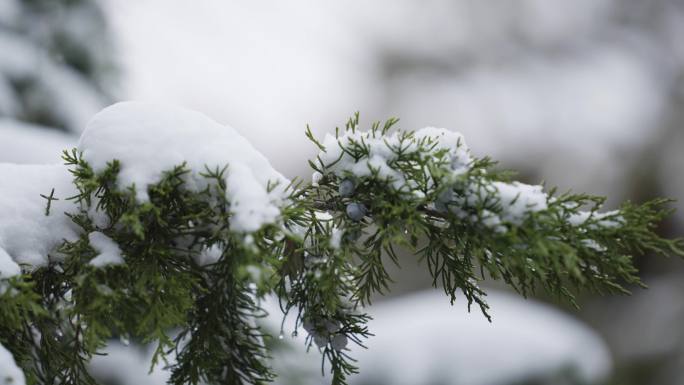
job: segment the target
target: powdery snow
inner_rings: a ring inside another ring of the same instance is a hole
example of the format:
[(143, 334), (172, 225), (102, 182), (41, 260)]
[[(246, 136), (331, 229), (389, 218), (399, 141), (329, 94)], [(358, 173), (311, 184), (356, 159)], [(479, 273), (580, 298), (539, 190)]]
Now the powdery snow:
[(111, 265), (116, 265), (123, 264), (124, 262), (119, 246), (110, 238), (103, 233), (95, 231), (88, 234), (88, 236), (90, 245), (98, 252), (98, 255), (90, 261), (90, 265), (92, 265), (99, 268)]
[[(470, 183), (462, 196), (448, 190), (444, 191), (432, 206), (439, 211), (449, 210), (461, 218), (480, 223), (499, 232), (507, 232), (506, 223), (519, 227), (530, 214), (546, 210), (551, 199), (541, 185), (531, 185), (518, 182), (509, 183), (496, 181), (481, 183)], [(391, 187), (399, 191), (406, 191), (414, 187), (394, 165), (397, 155), (396, 149), (400, 147), (400, 134), (396, 133), (383, 136), (369, 131), (346, 131), (340, 138), (327, 134), (322, 143), (325, 149), (318, 154), (318, 158), (326, 170), (342, 178), (352, 176), (358, 178), (371, 177), (375, 172), (379, 178), (386, 179)], [(445, 182), (450, 183), (454, 178), (467, 172), (473, 161), (462, 134), (441, 128), (427, 127), (413, 132), (411, 139), (401, 144), (403, 153), (417, 151), (419, 141), (429, 138), (438, 140), (433, 148), (421, 156), (437, 158), (438, 151), (446, 151), (451, 175)], [(604, 213), (580, 211), (568, 214), (567, 220), (573, 225), (583, 225), (588, 219), (594, 221), (588, 226), (597, 227), (615, 227), (623, 225), (623, 220), (613, 211)], [(475, 214), (468, 214), (467, 208), (478, 208), (483, 202), (498, 202), (496, 211), (484, 209)], [(360, 143), (367, 151), (367, 155), (357, 159), (343, 149), (352, 150)], [(323, 175), (315, 171), (312, 176), (312, 184), (317, 185)], [(420, 197), (421, 191), (415, 191)]]
[[(109, 162), (115, 159), (120, 161), (119, 187), (135, 186), (138, 201), (148, 201), (147, 187), (159, 181), (163, 173), (184, 162), (191, 171), (186, 177), (186, 188), (200, 190), (206, 187), (207, 179), (199, 174), (209, 168), (228, 168), (224, 175), (227, 187), (226, 197), (231, 204), (231, 224), (233, 231), (252, 232), (266, 224), (276, 222), (285, 199), (285, 189), (289, 181), (274, 169), (265, 157), (231, 127), (222, 125), (197, 112), (175, 107), (139, 102), (121, 102), (102, 110), (89, 123), (78, 145), (83, 157), (97, 172), (104, 170)], [(0, 164), (0, 178), (14, 182), (0, 184), (0, 276), (5, 277), (17, 274), (22, 263), (27, 268), (46, 265), (50, 258), (60, 259), (55, 249), (65, 240), (74, 241), (78, 236), (78, 230), (64, 213), (77, 209), (74, 203), (64, 199), (77, 194), (71, 176), (64, 165), (28, 165)], [(357, 177), (370, 176), (371, 169), (377, 170), (381, 178), (388, 178), (391, 187), (402, 190), (412, 187), (394, 163), (401, 136), (397, 133), (373, 137), (372, 132), (348, 132), (338, 138), (328, 135), (324, 139), (326, 150), (318, 155), (327, 169), (342, 177), (350, 173)], [(470, 187), (466, 196), (452, 196), (449, 208), (458, 214), (467, 215), (459, 207), (493, 194), (501, 204), (500, 212), (485, 211), (480, 218), (471, 218), (499, 231), (506, 231), (503, 222), (519, 225), (531, 213), (547, 209), (548, 197), (541, 187), (517, 183), (493, 182), (486, 186)], [(429, 127), (414, 132), (410, 140), (403, 143), (404, 152), (417, 151), (419, 141), (427, 137), (438, 139), (437, 144), (422, 157), (436, 157), (438, 151), (446, 150), (446, 158), (453, 177), (467, 172), (472, 160), (462, 135), (448, 130)], [(90, 263), (99, 267), (123, 262), (118, 246), (98, 232), (90, 234), (91, 245), (101, 253)], [(615, 212), (600, 213), (579, 212), (569, 214), (568, 221), (577, 226), (591, 220), (590, 226), (614, 227), (623, 224)], [(369, 155), (357, 160), (342, 150), (341, 146), (349, 146), (353, 141), (363, 142), (369, 151)], [(50, 215), (45, 215), (47, 201), (39, 195), (49, 195), (53, 187), (57, 200), (53, 200)], [(217, 259), (217, 254), (209, 249), (197, 263), (211, 263)], [(101, 223), (102, 216), (92, 210), (88, 213), (96, 223)], [(337, 247), (340, 240), (337, 233), (330, 246)]]
[(18, 368), (14, 359), (12, 355), (5, 347), (0, 344), (0, 385), (26, 385), (25, 377), (22, 371)]
[[(0, 183), (0, 262), (5, 252), (19, 265), (25, 264), (27, 268), (46, 265), (49, 257), (59, 259), (55, 249), (65, 240), (76, 240), (78, 235), (76, 228), (64, 213), (73, 209), (73, 203), (64, 199), (76, 194), (76, 190), (71, 181), (71, 175), (64, 165), (26, 165), (0, 164), (0, 179), (5, 182)], [(52, 201), (49, 215), (45, 214), (47, 202), (41, 195), (49, 196), (54, 187), (54, 197), (60, 199)], [(17, 272), (11, 268), (7, 271)]]
[(529, 185), (517, 182), (510, 183), (498, 182), (492, 182), (495, 188), (502, 208), (501, 219), (519, 225), (520, 225), (529, 213), (547, 210), (547, 205), (548, 195), (543, 192), (543, 186), (537, 185)]
[[(263, 224), (276, 222), (284, 196), (284, 191), (289, 181), (274, 169), (265, 157), (231, 127), (222, 125), (195, 111), (169, 106), (140, 102), (121, 102), (106, 108), (97, 114), (89, 123), (80, 140), (78, 147), (83, 153), (84, 158), (96, 171), (102, 171), (111, 160), (117, 159), (122, 163), (119, 178), (120, 187), (135, 185), (138, 201), (148, 201), (147, 186), (160, 180), (162, 173), (185, 162), (192, 171), (186, 180), (186, 187), (199, 190), (206, 186), (206, 178), (200, 176), (207, 166), (211, 168), (228, 166), (226, 174), (227, 195), (232, 211), (231, 225), (234, 230), (247, 232), (259, 229)], [(271, 192), (267, 191), (270, 182), (279, 184)]]
[(574, 226), (580, 226), (589, 223), (589, 228), (603, 227), (610, 228), (619, 227), (624, 224), (624, 220), (617, 210), (602, 213), (587, 211), (579, 211), (579, 212), (570, 214), (567, 221)]
[(216, 244), (204, 249), (194, 258), (196, 263), (201, 266), (205, 266), (217, 263), (224, 252), (224, 248)]
[[(370, 176), (373, 172), (377, 172), (379, 177), (389, 180), (393, 188), (400, 191), (410, 186), (400, 171), (392, 164), (397, 158), (397, 150), (401, 144), (404, 153), (416, 152), (420, 141), (425, 138), (433, 138), (438, 140), (437, 144), (427, 153), (422, 153), (424, 157), (436, 156), (437, 151), (446, 150), (455, 177), (466, 172), (471, 161), (470, 153), (462, 135), (442, 128), (427, 127), (414, 132), (411, 140), (400, 143), (400, 135), (396, 133), (384, 135), (378, 133), (374, 135), (371, 131), (349, 131), (337, 138), (327, 133), (322, 143), (325, 149), (318, 154), (326, 169), (341, 177), (348, 173), (360, 178)], [(362, 143), (368, 150), (368, 156), (357, 160), (341, 148), (350, 148), (355, 143)], [(315, 184), (321, 177), (315, 174), (311, 177)]]
[[(124, 186), (135, 184), (139, 200), (147, 201), (146, 187), (158, 181), (163, 172), (185, 162), (192, 171), (187, 179), (187, 188), (202, 189), (207, 181), (198, 174), (205, 171), (205, 166), (221, 168), (228, 165), (226, 174), (227, 194), (232, 212), (231, 223), (233, 230), (249, 232), (259, 229), (262, 225), (276, 221), (284, 200), (285, 186), (290, 182), (271, 167), (268, 161), (232, 128), (218, 124), (200, 113), (183, 109), (138, 102), (126, 102), (113, 105), (95, 116), (82, 136), (78, 147), (96, 171), (102, 171), (113, 158), (121, 161), (120, 183)], [(56, 250), (65, 240), (73, 241), (78, 238), (79, 230), (64, 213), (75, 212), (80, 207), (65, 198), (78, 194), (67, 167), (62, 165), (30, 165), (0, 164), (0, 178), (11, 183), (0, 183), (0, 277), (8, 277), (20, 273), (20, 264), (27, 269), (46, 265), (50, 259), (61, 259)], [(100, 232), (89, 233), (90, 243), (100, 254), (89, 263), (98, 267), (123, 263), (120, 250), (113, 241)], [(52, 201), (49, 215), (46, 215), (47, 200), (40, 195), (50, 196), (53, 187), (56, 200)], [(96, 223), (102, 222), (100, 214), (91, 210), (90, 215)], [(268, 192), (269, 182), (279, 184)]]

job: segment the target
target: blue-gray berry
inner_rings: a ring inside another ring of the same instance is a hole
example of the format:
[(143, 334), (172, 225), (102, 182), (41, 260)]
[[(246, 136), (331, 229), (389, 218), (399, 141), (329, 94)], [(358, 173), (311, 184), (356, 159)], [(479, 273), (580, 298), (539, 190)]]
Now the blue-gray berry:
[(441, 213), (446, 213), (449, 211), (446, 203), (445, 203), (438, 200), (435, 203), (435, 210)]
[(310, 334), (314, 332), (315, 330), (315, 326), (314, 322), (310, 319), (305, 319), (303, 322), (303, 328)]
[(348, 339), (346, 335), (342, 334), (338, 334), (333, 337), (331, 342), (331, 346), (334, 350), (339, 351), (343, 350), (346, 347), (348, 343)]
[(449, 202), (453, 200), (453, 196), (454, 194), (452, 189), (451, 188), (447, 188), (438, 195), (437, 200), (438, 202), (445, 203)]
[(349, 218), (355, 221), (359, 221), (363, 219), (367, 212), (367, 208), (361, 203), (351, 202), (346, 207), (346, 213)]
[(340, 183), (338, 188), (338, 192), (341, 197), (351, 197), (355, 190), (355, 186), (354, 182), (350, 179), (345, 179)]
[(328, 333), (335, 333), (339, 331), (341, 327), (340, 326), (339, 322), (332, 320), (326, 320), (325, 323), (325, 328)]
[(328, 342), (328, 337), (320, 334), (315, 333), (311, 336), (313, 336), (313, 340), (315, 344), (319, 347), (324, 347)]

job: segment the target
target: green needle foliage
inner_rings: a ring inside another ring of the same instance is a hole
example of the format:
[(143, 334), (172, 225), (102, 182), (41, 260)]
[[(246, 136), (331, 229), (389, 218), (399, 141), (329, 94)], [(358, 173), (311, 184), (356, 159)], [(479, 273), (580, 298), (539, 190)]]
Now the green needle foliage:
[[(263, 384), (275, 378), (268, 365), (269, 336), (258, 327), (258, 319), (267, 315), (260, 304), (264, 297), (277, 296), (284, 314), (292, 314), (307, 333), (306, 345), (322, 352), (322, 372), (331, 374), (332, 384), (343, 384), (357, 371), (348, 344), (362, 345), (371, 334), (363, 308), (377, 295), (387, 293), (392, 281), (384, 262), (399, 263), (398, 249), (411, 250), (428, 268), (435, 287), (442, 288), (452, 303), (461, 296), (488, 316), (486, 294), (477, 283), (487, 278), (502, 280), (525, 297), (541, 290), (575, 302), (575, 293), (586, 290), (602, 293), (628, 293), (629, 287), (642, 286), (632, 259), (639, 254), (684, 255), (683, 239), (667, 240), (655, 233), (658, 223), (671, 213), (663, 199), (639, 205), (628, 203), (609, 213), (598, 213), (605, 199), (584, 194), (531, 192), (542, 201), (535, 207), (528, 201), (530, 189), (511, 181), (511, 173), (497, 171), (491, 159), (459, 158), (457, 149), (440, 146), (440, 137), (393, 129), (396, 119), (360, 132), (358, 114), (336, 133), (336, 140), (320, 143), (308, 129), (306, 134), (322, 153), (310, 163), (318, 178), (313, 184), (293, 183), (279, 221), (248, 234), (233, 230), (224, 174), (230, 171), (230, 165), (208, 165), (202, 176), (208, 183), (202, 192), (186, 188), (188, 168), (184, 163), (166, 172), (156, 185), (148, 186), (149, 202), (136, 201), (135, 187), (117, 183), (121, 165), (114, 158), (103, 172), (96, 173), (77, 151), (63, 153), (79, 193), (71, 198), (81, 210), (68, 215), (84, 234), (74, 242), (65, 241), (60, 250), (65, 257), (5, 282), (0, 298), (0, 343), (10, 350), (32, 384), (97, 384), (87, 371), (87, 362), (114, 337), (158, 346), (151, 365), (162, 364), (171, 372), (171, 384)], [(125, 263), (99, 268), (88, 263), (98, 255), (87, 234), (101, 232), (118, 244)], [(210, 249), (221, 256), (207, 264), (201, 259)], [(54, 195), (46, 191), (47, 215), (63, 215), (49, 210)], [(378, 143), (384, 143), (384, 163), (377, 161)], [(512, 198), (501, 193), (507, 188), (519, 192)], [(94, 213), (107, 221), (95, 220)]]

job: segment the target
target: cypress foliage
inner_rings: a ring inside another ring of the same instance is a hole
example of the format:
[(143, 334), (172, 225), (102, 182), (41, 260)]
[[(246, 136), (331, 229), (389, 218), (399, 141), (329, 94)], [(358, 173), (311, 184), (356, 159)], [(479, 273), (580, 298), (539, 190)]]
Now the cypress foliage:
[[(63, 153), (79, 194), (69, 198), (81, 209), (69, 214), (49, 212), (53, 194), (46, 190), (48, 215), (66, 215), (83, 231), (79, 239), (61, 244), (64, 259), (4, 280), (0, 301), (0, 342), (11, 351), (30, 384), (97, 384), (87, 371), (87, 363), (111, 338), (158, 345), (152, 364), (166, 361), (172, 384), (263, 384), (275, 378), (268, 365), (269, 337), (258, 326), (258, 319), (267, 315), (259, 303), (266, 296), (277, 296), (284, 314), (292, 314), (307, 333), (306, 345), (321, 352), (323, 370), (332, 374), (332, 384), (343, 384), (357, 370), (346, 346), (365, 343), (372, 331), (365, 326), (370, 317), (363, 310), (375, 296), (387, 293), (391, 280), (383, 256), (399, 264), (398, 249), (410, 249), (431, 273), (434, 286), (442, 289), (452, 303), (463, 297), (469, 307), (474, 304), (489, 318), (485, 291), (477, 284), (484, 279), (502, 280), (525, 297), (542, 290), (574, 303), (577, 292), (628, 293), (631, 287), (643, 286), (632, 258), (644, 254), (684, 256), (683, 239), (666, 240), (655, 233), (659, 222), (671, 213), (664, 198), (640, 205), (626, 203), (615, 211), (600, 213), (604, 198), (575, 193), (542, 192), (541, 187), (512, 182), (512, 173), (499, 171), (492, 160), (472, 158), (464, 144), (435, 129), (418, 132), (395, 130), (396, 119), (360, 131), (358, 113), (333, 137), (319, 142), (308, 129), (307, 136), (321, 152), (310, 164), (316, 174), (313, 183), (292, 182), (279, 220), (248, 234), (232, 229), (225, 174), (231, 165), (208, 165), (201, 175), (207, 183), (203, 190), (187, 189), (187, 163), (166, 171), (156, 184), (148, 186), (148, 201), (136, 201), (136, 188), (118, 183), (121, 164), (113, 158), (104, 171), (95, 172), (76, 150)], [(100, 232), (118, 247), (124, 263), (99, 266), (90, 263), (102, 252), (88, 235)], [(107, 221), (96, 221), (94, 213)]]

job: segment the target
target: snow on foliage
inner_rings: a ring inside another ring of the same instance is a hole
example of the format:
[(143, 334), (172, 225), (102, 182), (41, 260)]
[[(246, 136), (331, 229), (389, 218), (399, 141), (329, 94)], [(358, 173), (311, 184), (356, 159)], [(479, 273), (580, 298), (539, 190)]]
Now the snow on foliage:
[[(431, 127), (415, 131), (391, 131), (396, 119), (373, 124), (369, 131), (359, 131), (359, 114), (347, 122), (345, 132), (318, 142), (309, 129), (306, 134), (322, 153), (310, 165), (317, 173), (312, 184), (293, 188), (238, 132), (196, 112), (175, 107), (139, 102), (120, 102), (101, 111), (87, 125), (76, 149), (64, 152), (65, 165), (0, 165), (0, 178), (9, 182), (0, 186), (0, 275), (9, 278), (22, 270), (27, 274), (8, 283), (20, 289), (16, 307), (32, 301), (22, 282), (27, 277), (44, 289), (55, 272), (69, 290), (40, 296), (57, 296), (68, 312), (47, 311), (45, 316), (68, 332), (88, 329), (83, 341), (73, 340), (84, 355), (57, 355), (55, 365), (80, 365), (115, 334), (127, 342), (130, 334), (160, 346), (153, 361), (169, 354), (173, 383), (190, 383), (200, 375), (210, 383), (237, 377), (250, 384), (273, 379), (263, 352), (269, 349), (254, 321), (264, 314), (255, 299), (275, 293), (285, 314), (297, 313), (295, 324), (308, 331), (307, 345), (317, 344), (336, 384), (347, 384), (348, 377), (357, 372), (354, 356), (364, 357), (356, 347), (371, 335), (368, 314), (360, 310), (377, 295), (389, 291), (391, 278), (382, 261), (385, 254), (398, 264), (395, 246), (405, 246), (426, 264), (436, 287), (439, 282), (452, 302), (463, 295), (469, 307), (475, 303), (488, 319), (490, 307), (478, 282), (488, 276), (505, 281), (525, 296), (540, 288), (574, 302), (573, 288), (627, 293), (626, 285), (641, 284), (630, 257), (635, 251), (682, 254), (682, 239), (667, 240), (650, 231), (668, 212), (660, 207), (668, 200), (655, 200), (640, 206), (625, 204), (617, 212), (597, 213), (605, 198), (583, 195), (545, 193), (542, 187), (513, 182), (508, 172), (497, 170), (489, 158), (472, 158), (461, 134)], [(411, 373), (428, 373), (434, 367), (409, 356), (420, 348), (409, 348), (407, 358), (398, 353), (394, 362), (413, 362)], [(437, 318), (429, 317), (412, 322), (429, 330), (438, 330)], [(465, 376), (463, 367), (448, 376), (475, 383), (480, 377)], [(407, 307), (420, 315), (429, 313), (422, 299)], [(464, 340), (462, 335), (443, 347), (440, 357)], [(59, 318), (63, 314), (76, 314), (76, 325)], [(25, 333), (21, 317), (13, 320), (18, 333)], [(412, 383), (427, 374), (400, 377)], [(553, 343), (546, 348), (550, 357), (557, 353)], [(477, 340), (480, 345), (489, 331), (482, 330)], [(378, 324), (377, 330), (391, 330), (391, 325)], [(429, 337), (433, 341), (449, 340), (441, 335)], [(589, 368), (578, 373), (590, 379)], [(395, 343), (390, 350), (378, 354), (392, 356)], [(54, 332), (40, 329), (42, 336)], [(503, 323), (522, 324), (514, 319)]]
[[(56, 249), (66, 240), (75, 240), (78, 236), (75, 227), (64, 213), (74, 210), (73, 203), (65, 198), (75, 195), (76, 191), (67, 168), (61, 165), (26, 165), (0, 164), (0, 177), (4, 182), (0, 184), (0, 255), (6, 252), (18, 265), (26, 265), (28, 268), (47, 265), (49, 258), (60, 259)], [(54, 190), (49, 212), (47, 210), (47, 199), (42, 198), (41, 195), (49, 197)]]
[[(441, 128), (427, 127), (410, 133), (400, 132), (380, 134), (379, 130), (359, 131), (355, 127), (340, 135), (325, 135), (317, 159), (322, 168), (340, 178), (340, 196), (347, 197), (353, 193), (355, 182), (367, 178), (378, 178), (384, 180), (398, 192), (411, 192), (419, 197), (423, 195), (421, 189), (407, 173), (407, 168), (420, 168), (418, 159), (424, 160), (429, 158), (431, 164), (447, 170), (447, 174), (436, 180), (430, 175), (423, 189), (443, 189), (431, 207), (442, 213), (449, 211), (462, 219), (480, 223), (499, 232), (506, 232), (506, 223), (519, 227), (530, 214), (547, 210), (551, 198), (541, 185), (531, 185), (519, 182), (490, 181), (479, 178), (469, 180), (466, 174), (473, 169), (473, 158), (462, 134)], [(578, 210), (568, 214), (568, 222), (577, 226), (584, 224), (587, 220), (596, 220), (591, 226), (616, 227), (622, 224), (621, 218), (615, 218), (615, 212), (601, 213)], [(352, 210), (357, 221), (367, 213), (364, 206), (362, 210), (355, 210), (357, 203), (352, 203), (347, 209), (349, 216)], [(312, 183), (316, 186), (324, 175), (317, 171), (312, 174)], [(412, 166), (406, 167), (406, 160), (413, 157)], [(426, 169), (424, 174), (430, 174), (430, 170)]]
[(527, 213), (541, 211), (546, 209), (548, 197), (543, 191), (543, 187), (538, 185), (534, 186), (516, 182), (511, 183), (493, 182), (492, 184), (495, 188), (500, 201), (504, 209), (502, 215), (502, 220), (517, 224), (521, 224)]
[(568, 220), (572, 225), (577, 226), (588, 224), (594, 228), (599, 227), (605, 227), (609, 228), (614, 227), (618, 227), (624, 224), (624, 219), (619, 215), (619, 211), (615, 210), (602, 213), (582, 211), (572, 214), (568, 218)]
[[(121, 187), (134, 185), (140, 202), (148, 200), (146, 186), (158, 182), (164, 172), (184, 163), (193, 171), (186, 176), (186, 188), (201, 189), (208, 183), (201, 175), (207, 168), (226, 168), (227, 197), (231, 204), (231, 228), (236, 231), (247, 232), (254, 231), (278, 218), (288, 180), (272, 168), (268, 161), (231, 127), (218, 124), (202, 114), (184, 109), (139, 102), (125, 102), (113, 105), (96, 114), (84, 131), (78, 146), (85, 160), (97, 171), (102, 171), (110, 161), (117, 159), (122, 163), (118, 181)], [(50, 259), (60, 258), (57, 248), (64, 240), (73, 241), (79, 236), (75, 226), (64, 213), (74, 213), (80, 207), (68, 198), (77, 194), (71, 175), (64, 165), (26, 165), (0, 164), (0, 179), (13, 182), (0, 184), (0, 272), (3, 276), (19, 274), (16, 264), (24, 264), (28, 268), (46, 265)], [(91, 244), (102, 254), (90, 263), (96, 266), (121, 262), (114, 243), (95, 232), (90, 234)], [(102, 213), (90, 212), (95, 223), (103, 223)], [(46, 210), (49, 199), (50, 211)]]
[[(232, 210), (231, 226), (235, 231), (249, 232), (276, 221), (285, 198), (285, 188), (289, 181), (273, 168), (265, 157), (231, 127), (220, 124), (200, 113), (180, 108), (141, 102), (121, 102), (106, 108), (96, 115), (87, 126), (78, 144), (84, 160), (97, 172), (104, 170), (109, 162), (116, 159), (122, 164), (118, 177), (119, 186), (135, 186), (136, 198), (141, 202), (148, 201), (147, 186), (159, 181), (165, 171), (184, 163), (192, 171), (184, 177), (186, 189), (202, 190), (208, 181), (200, 175), (208, 169), (227, 167), (225, 175), (226, 195)], [(60, 165), (45, 166), (0, 164), (0, 177), (15, 182), (0, 184), (0, 246), (4, 275), (16, 274), (17, 270), (10, 260), (28, 267), (46, 265), (50, 258), (59, 258), (56, 248), (65, 240), (73, 240), (79, 235), (68, 217), (63, 215), (79, 208), (67, 198), (77, 194), (68, 170)], [(395, 163), (399, 152), (434, 158), (449, 165), (452, 180), (467, 172), (472, 161), (469, 150), (461, 134), (442, 129), (428, 127), (409, 134), (374, 134), (370, 131), (349, 131), (339, 138), (327, 135), (318, 159), (337, 175), (361, 178), (377, 173), (399, 191), (407, 191), (409, 181)], [(484, 224), (503, 230), (501, 223), (507, 221), (518, 225), (530, 213), (545, 209), (548, 196), (537, 186), (514, 183), (495, 182), (490, 185), (470, 188), (465, 196), (448, 195), (445, 200), (435, 202), (438, 209), (449, 203), (450, 210), (459, 212), (461, 206), (475, 203), (493, 194), (500, 200), (500, 213), (487, 212), (481, 219)], [(578, 225), (591, 218), (599, 219), (595, 225), (615, 226), (621, 223), (607, 214), (580, 212), (571, 215), (570, 222)], [(348, 148), (361, 146), (366, 155), (356, 157)], [(47, 198), (54, 187), (54, 200), (50, 200), (51, 210), (46, 212)], [(103, 222), (93, 213), (95, 222)]]
[[(366, 177), (377, 171), (379, 177), (388, 179), (396, 190), (401, 190), (413, 187), (408, 185), (406, 179), (397, 168), (394, 163), (401, 154), (413, 154), (423, 157), (435, 156), (438, 152), (448, 152), (454, 175), (458, 175), (467, 170), (467, 166), (471, 161), (469, 150), (461, 134), (444, 129), (431, 127), (427, 127), (417, 131), (407, 140), (397, 133), (389, 135), (382, 135), (368, 131), (350, 131), (339, 137), (327, 134), (322, 142), (325, 150), (320, 152), (318, 156), (322, 163), (328, 165), (328, 170), (342, 177), (350, 174), (356, 177)], [(361, 145), (368, 153), (367, 157), (360, 159), (344, 148)], [(429, 152), (417, 144), (422, 141), (429, 140), (435, 141)]]
[(26, 385), (25, 377), (22, 371), (18, 368), (12, 355), (5, 347), (0, 344), (0, 385)]
[(110, 238), (101, 232), (95, 232), (88, 233), (88, 236), (90, 245), (98, 252), (97, 256), (88, 263), (96, 267), (102, 267), (110, 265), (115, 265), (124, 263), (119, 246)]
[(192, 171), (185, 179), (186, 188), (200, 190), (205, 188), (207, 181), (200, 174), (210, 169), (227, 167), (226, 173), (227, 195), (233, 214), (231, 225), (236, 231), (255, 231), (264, 224), (274, 222), (280, 213), (279, 206), (283, 202), (285, 188), (290, 182), (274, 169), (265, 157), (231, 127), (219, 124), (199, 112), (174, 107), (140, 102), (121, 102), (105, 108), (90, 121), (80, 140), (78, 147), (84, 158), (96, 172), (104, 170), (109, 162), (116, 158), (121, 164), (118, 180), (122, 186), (135, 185), (137, 199), (142, 202), (148, 201), (147, 186), (159, 181), (163, 173), (183, 163)]

